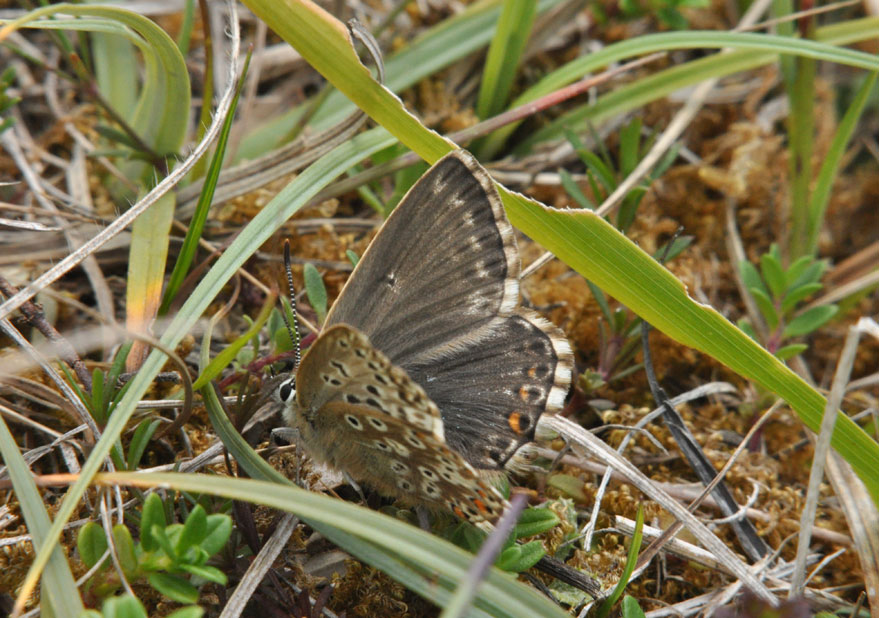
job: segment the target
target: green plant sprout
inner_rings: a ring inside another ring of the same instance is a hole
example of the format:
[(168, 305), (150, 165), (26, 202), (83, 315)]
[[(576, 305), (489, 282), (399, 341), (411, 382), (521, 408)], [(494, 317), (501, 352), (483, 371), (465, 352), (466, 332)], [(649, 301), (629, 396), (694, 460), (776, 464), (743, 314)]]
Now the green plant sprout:
[(13, 67), (8, 67), (0, 76), (0, 133), (2, 133), (10, 127), (15, 122), (13, 117), (9, 116), (3, 117), (5, 113), (19, 103), (20, 98), (7, 96), (7, 92), (14, 82), (16, 78), (16, 74)]
[[(87, 393), (77, 382), (65, 366), (61, 366), (69, 383), (97, 425), (104, 429), (114, 409), (127, 390), (128, 382), (120, 386), (119, 379), (123, 372), (125, 362), (132, 344), (127, 342), (118, 351), (110, 368), (106, 373), (99, 368), (95, 368), (92, 375), (92, 386), (91, 393)], [(149, 442), (161, 423), (161, 420), (147, 418), (140, 422), (136, 428), (129, 443), (127, 455), (123, 451), (122, 445), (119, 441), (111, 451), (111, 456), (117, 468), (125, 470), (136, 470)]]
[[(100, 611), (94, 610), (85, 610), (80, 614), (80, 618), (149, 618), (143, 605), (136, 597), (129, 595), (123, 595), (118, 597), (112, 597), (105, 600)], [(201, 618), (204, 614), (204, 609), (198, 606), (191, 605), (179, 609), (169, 614), (166, 618)]]
[[(519, 573), (532, 567), (547, 554), (541, 541), (533, 540), (526, 543), (517, 543), (521, 539), (544, 533), (560, 523), (559, 517), (550, 509), (531, 507), (524, 510), (495, 562), (495, 566), (505, 571)], [(446, 539), (471, 552), (477, 552), (486, 539), (487, 533), (466, 522), (458, 522), (442, 533)]]
[[(761, 342), (767, 350), (781, 360), (786, 360), (806, 350), (808, 346), (802, 343), (785, 343), (791, 339), (812, 333), (833, 317), (839, 309), (836, 305), (821, 305), (800, 311), (799, 307), (803, 301), (822, 288), (820, 279), (828, 265), (827, 260), (817, 260), (811, 255), (802, 256), (786, 269), (782, 265), (778, 244), (773, 244), (768, 252), (760, 256), (760, 271), (749, 261), (740, 262), (740, 269), (744, 284), (754, 300), (768, 328), (766, 340)], [(752, 324), (743, 318), (737, 325), (754, 340), (761, 341)]]
[[(225, 585), (228, 577), (220, 570), (206, 563), (225, 546), (232, 532), (232, 519), (226, 514), (207, 514), (202, 505), (195, 505), (183, 524), (166, 522), (165, 506), (157, 494), (150, 494), (145, 501), (141, 515), (139, 541), (136, 545), (128, 528), (122, 524), (115, 525), (112, 531), (116, 553), (120, 567), (129, 582), (146, 581), (157, 591), (173, 601), (193, 605), (199, 600), (199, 586), (209, 582)], [(89, 522), (80, 529), (77, 540), (78, 552), (88, 569), (102, 563), (85, 587), (86, 598), (91, 597), (95, 604), (112, 596), (122, 586), (117, 573), (105, 556), (108, 544), (103, 528), (94, 522)]]
[(310, 263), (306, 263), (304, 269), (304, 280), (306, 295), (312, 307), (315, 311), (318, 319), (318, 323), (322, 323), (327, 315), (328, 299), (326, 288), (320, 273), (314, 265)]
[[(586, 174), (593, 198), (587, 197), (566, 170), (559, 169), (563, 187), (581, 207), (596, 210), (595, 200), (601, 202), (614, 192), (617, 188), (635, 169), (652, 145), (653, 136), (642, 142), (641, 137), (642, 124), (640, 118), (636, 117), (620, 130), (619, 139), (619, 152), (616, 160), (604, 146), (603, 142), (593, 130), (593, 140), (598, 145), (599, 155), (593, 152), (585, 146), (580, 138), (571, 130), (566, 131), (567, 138), (586, 168)], [(622, 200), (615, 222), (611, 221), (621, 232), (625, 233), (634, 221), (638, 208), (650, 185), (668, 169), (677, 157), (678, 149), (675, 145), (663, 157), (641, 183), (632, 189)]]
[[(599, 155), (588, 149), (573, 131), (566, 131), (568, 139), (586, 168), (586, 174), (592, 198), (585, 194), (566, 170), (559, 169), (562, 185), (574, 201), (583, 208), (595, 211), (596, 201), (604, 201), (637, 166), (652, 144), (652, 138), (641, 141), (642, 126), (640, 118), (635, 118), (620, 130), (618, 157), (614, 158), (597, 135), (593, 135), (595, 143), (599, 145)], [(618, 380), (638, 370), (641, 365), (632, 365), (631, 361), (638, 350), (640, 319), (623, 307), (611, 307), (603, 291), (591, 282), (586, 281), (602, 313), (603, 321), (599, 322), (601, 354), (596, 370), (588, 370), (580, 376), (579, 385), (589, 393), (611, 380)], [(672, 148), (640, 184), (624, 196), (618, 212), (614, 225), (624, 234), (634, 221), (640, 204), (651, 184), (668, 169), (677, 156), (677, 148)], [(668, 252), (663, 248), (657, 253), (667, 260), (678, 256), (692, 241), (689, 237), (676, 238)]]
[[(659, 22), (669, 28), (677, 30), (683, 30), (689, 28), (689, 20), (680, 10), (686, 8), (705, 8), (709, 6), (709, 0), (620, 0), (618, 7), (624, 18), (632, 20), (653, 14)], [(605, 23), (611, 19), (609, 12), (601, 3), (594, 1), (589, 4), (598, 23)]]

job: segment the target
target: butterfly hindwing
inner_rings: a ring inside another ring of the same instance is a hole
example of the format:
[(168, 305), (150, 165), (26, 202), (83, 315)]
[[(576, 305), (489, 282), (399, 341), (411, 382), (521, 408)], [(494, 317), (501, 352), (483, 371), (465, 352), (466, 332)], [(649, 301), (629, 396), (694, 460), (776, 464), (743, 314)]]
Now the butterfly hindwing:
[(520, 309), (514, 316), (497, 318), (485, 327), (486, 332), (469, 345), (442, 359), (406, 368), (408, 375), (423, 386), (427, 394), (442, 412), (448, 446), (461, 454), (475, 467), (481, 469), (502, 468), (520, 447), (532, 441), (539, 416), (547, 412), (552, 413), (561, 409), (570, 383), (573, 365), (572, 353), (567, 341), (559, 329), (530, 310)]
[(422, 504), (449, 511), (476, 524), (494, 521), (503, 511), (505, 503), (496, 490), (480, 478), (462, 456), (446, 445), (439, 412), (422, 388), (372, 346), (365, 335), (346, 325), (335, 325), (321, 335), (303, 359), (297, 379), (296, 404), (288, 421), (299, 429), (311, 452), (321, 459), (346, 472), (355, 480), (365, 482), (381, 493), (397, 497), (412, 504)]
[(513, 230), (506, 218), (500, 199), (490, 178), (469, 153), (458, 150), (448, 155), (435, 164), (406, 194), (361, 258), (327, 318), (327, 324), (347, 323), (365, 333), (373, 344), (399, 366), (417, 363), (423, 358), (440, 356), (458, 345), (458, 339), (469, 336), (497, 315), (511, 313), (518, 304), (519, 261)]

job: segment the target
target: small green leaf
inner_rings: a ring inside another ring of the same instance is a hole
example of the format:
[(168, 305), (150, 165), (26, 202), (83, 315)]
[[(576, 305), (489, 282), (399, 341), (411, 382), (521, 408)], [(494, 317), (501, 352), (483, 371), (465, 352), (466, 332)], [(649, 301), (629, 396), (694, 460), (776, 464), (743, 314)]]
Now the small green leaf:
[(628, 553), (627, 560), (619, 580), (614, 588), (601, 604), (597, 611), (598, 618), (606, 618), (609, 614), (612, 608), (622, 595), (629, 582), (635, 567), (642, 542), (643, 534), (643, 524), (644, 520), (643, 505), (639, 505), (636, 517), (635, 527)]
[(586, 282), (606, 321), (610, 324), (612, 321), (612, 314), (604, 292), (590, 281), (588, 279)]
[(153, 573), (148, 576), (148, 581), (153, 588), (165, 596), (174, 601), (181, 603), (192, 604), (197, 602), (199, 594), (197, 588), (184, 579), (176, 576), (163, 573)]
[(744, 332), (747, 336), (756, 341), (758, 340), (757, 335), (754, 329), (748, 321), (744, 317), (736, 322), (738, 328)]
[(141, 603), (135, 596), (128, 595), (117, 597), (112, 597), (106, 600), (102, 606), (102, 613), (104, 618), (147, 618), (147, 614), (145, 609)]
[(782, 361), (785, 361), (805, 351), (809, 347), (805, 344), (790, 344), (779, 349), (774, 353), (775, 357)]
[(187, 518), (176, 544), (175, 551), (178, 556), (183, 554), (191, 547), (199, 545), (207, 537), (207, 515), (204, 509), (201, 505), (196, 505)]
[(637, 600), (629, 595), (625, 595), (622, 600), (621, 607), (621, 613), (623, 618), (645, 618), (645, 613), (638, 603)]
[(580, 207), (585, 209), (594, 210), (595, 206), (589, 198), (584, 193), (568, 171), (560, 167), (558, 171), (562, 186), (568, 194)]
[(232, 531), (232, 520), (230, 516), (223, 514), (212, 514), (207, 517), (207, 535), (204, 540), (200, 543), (200, 547), (211, 557), (223, 549), (231, 535)]
[(306, 293), (311, 304), (318, 316), (318, 322), (323, 322), (327, 311), (327, 292), (322, 277), (316, 267), (310, 263), (306, 263), (304, 269), (304, 278)]
[(785, 270), (785, 278), (788, 292), (790, 291), (793, 283), (804, 273), (806, 269), (814, 260), (814, 256), (810, 255), (803, 255)]
[(584, 151), (578, 153), (589, 171), (593, 173), (601, 184), (607, 193), (611, 193), (616, 187), (616, 181), (613, 171), (596, 155), (589, 151)]
[(181, 570), (208, 581), (222, 585), (227, 583), (227, 577), (222, 571), (215, 567), (209, 566), (201, 566), (193, 564), (182, 564), (180, 566)]
[(739, 265), (741, 276), (746, 288), (750, 289), (754, 288), (762, 290), (768, 297), (769, 292), (765, 285), (756, 268), (750, 261), (741, 261)]
[(640, 117), (636, 116), (620, 130), (620, 148), (619, 153), (620, 171), (624, 176), (628, 176), (635, 168), (638, 164), (639, 160), (639, 149), (641, 137), (641, 122)]
[(547, 482), (550, 486), (563, 492), (575, 500), (580, 501), (586, 501), (587, 497), (584, 491), (584, 484), (582, 480), (573, 476), (565, 474), (554, 474), (549, 477)]
[(196, 605), (192, 605), (177, 610), (168, 615), (167, 618), (201, 618), (204, 614), (205, 610), (201, 607)]
[[(177, 556), (174, 551), (174, 545), (169, 537), (168, 531), (173, 530), (172, 526), (167, 526), (163, 528), (157, 525), (153, 525), (151, 529), (151, 535), (158, 546), (166, 555), (169, 559), (176, 561)], [(183, 527), (178, 525), (178, 529)]]
[(770, 252), (761, 256), (760, 261), (762, 275), (770, 290), (773, 298), (778, 298), (782, 296), (786, 288), (786, 284), (784, 272), (780, 261)]
[(495, 565), (502, 570), (510, 572), (520, 572), (532, 567), (546, 554), (545, 549), (540, 541), (531, 541), (531, 542), (519, 545), (515, 544), (508, 547), (502, 551)]
[(103, 404), (104, 378), (104, 373), (100, 368), (94, 368), (92, 377), (91, 409), (93, 413), (93, 417), (98, 424), (102, 426), (107, 422), (107, 412), (106, 408)]
[(778, 326), (780, 318), (777, 312), (773, 302), (760, 288), (750, 288), (751, 295), (759, 308), (770, 329), (773, 330)]
[(822, 305), (810, 309), (799, 315), (790, 322), (785, 328), (783, 334), (785, 338), (800, 336), (814, 331), (833, 317), (837, 312), (839, 308), (835, 305)]
[(783, 314), (786, 314), (792, 310), (798, 303), (819, 290), (824, 286), (818, 282), (814, 282), (805, 284), (797, 288), (792, 289), (784, 298), (781, 305)]
[(129, 471), (135, 471), (152, 437), (162, 421), (157, 419), (151, 420), (147, 418), (140, 423), (136, 429), (129, 444), (127, 460)]
[(124, 573), (130, 575), (136, 572), (138, 567), (138, 562), (135, 551), (135, 545), (130, 532), (124, 524), (118, 524), (113, 527), (113, 535), (117, 556)]
[(521, 515), (514, 529), (513, 533), (516, 539), (538, 535), (547, 531), (558, 525), (560, 521), (558, 517), (552, 510), (545, 508), (527, 508)]
[(348, 249), (345, 253), (352, 265), (356, 267), (360, 259), (358, 255), (352, 250)]
[(789, 288), (798, 288), (807, 284), (819, 281), (825, 270), (828, 264), (826, 260), (820, 260), (814, 262), (808, 266), (796, 280), (790, 284)]
[(77, 536), (77, 547), (80, 557), (87, 568), (91, 569), (100, 559), (106, 551), (108, 547), (107, 540), (103, 528), (94, 522), (89, 521), (80, 530)]
[(79, 618), (103, 618), (103, 615), (99, 611), (91, 609), (87, 609), (89, 610), (84, 610), (79, 614)]
[(145, 551), (152, 551), (158, 546), (152, 535), (152, 530), (153, 526), (157, 526), (163, 529), (166, 525), (164, 506), (161, 499), (157, 493), (151, 493), (146, 499), (142, 510), (140, 536), (140, 544)]

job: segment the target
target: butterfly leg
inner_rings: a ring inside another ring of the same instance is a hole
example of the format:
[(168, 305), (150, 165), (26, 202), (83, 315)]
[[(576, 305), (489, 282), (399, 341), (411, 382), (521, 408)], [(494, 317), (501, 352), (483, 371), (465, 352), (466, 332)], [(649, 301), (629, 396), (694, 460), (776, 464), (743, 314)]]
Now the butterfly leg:
[(431, 530), (429, 514), (428, 510), (419, 505), (415, 507), (415, 511), (418, 519), (419, 525), (422, 529), (429, 532)]
[(343, 476), (345, 480), (357, 493), (363, 503), (366, 504), (367, 502), (365, 495), (362, 489), (358, 483), (345, 471), (343, 471)]

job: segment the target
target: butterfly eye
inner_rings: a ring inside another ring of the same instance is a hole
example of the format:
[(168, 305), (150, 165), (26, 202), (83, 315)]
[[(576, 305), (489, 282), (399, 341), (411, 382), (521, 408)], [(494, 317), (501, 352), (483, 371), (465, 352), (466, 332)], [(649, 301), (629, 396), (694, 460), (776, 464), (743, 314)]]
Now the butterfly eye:
[(282, 383), (279, 388), (278, 394), (281, 402), (286, 403), (290, 401), (295, 395), (295, 379), (291, 379)]

